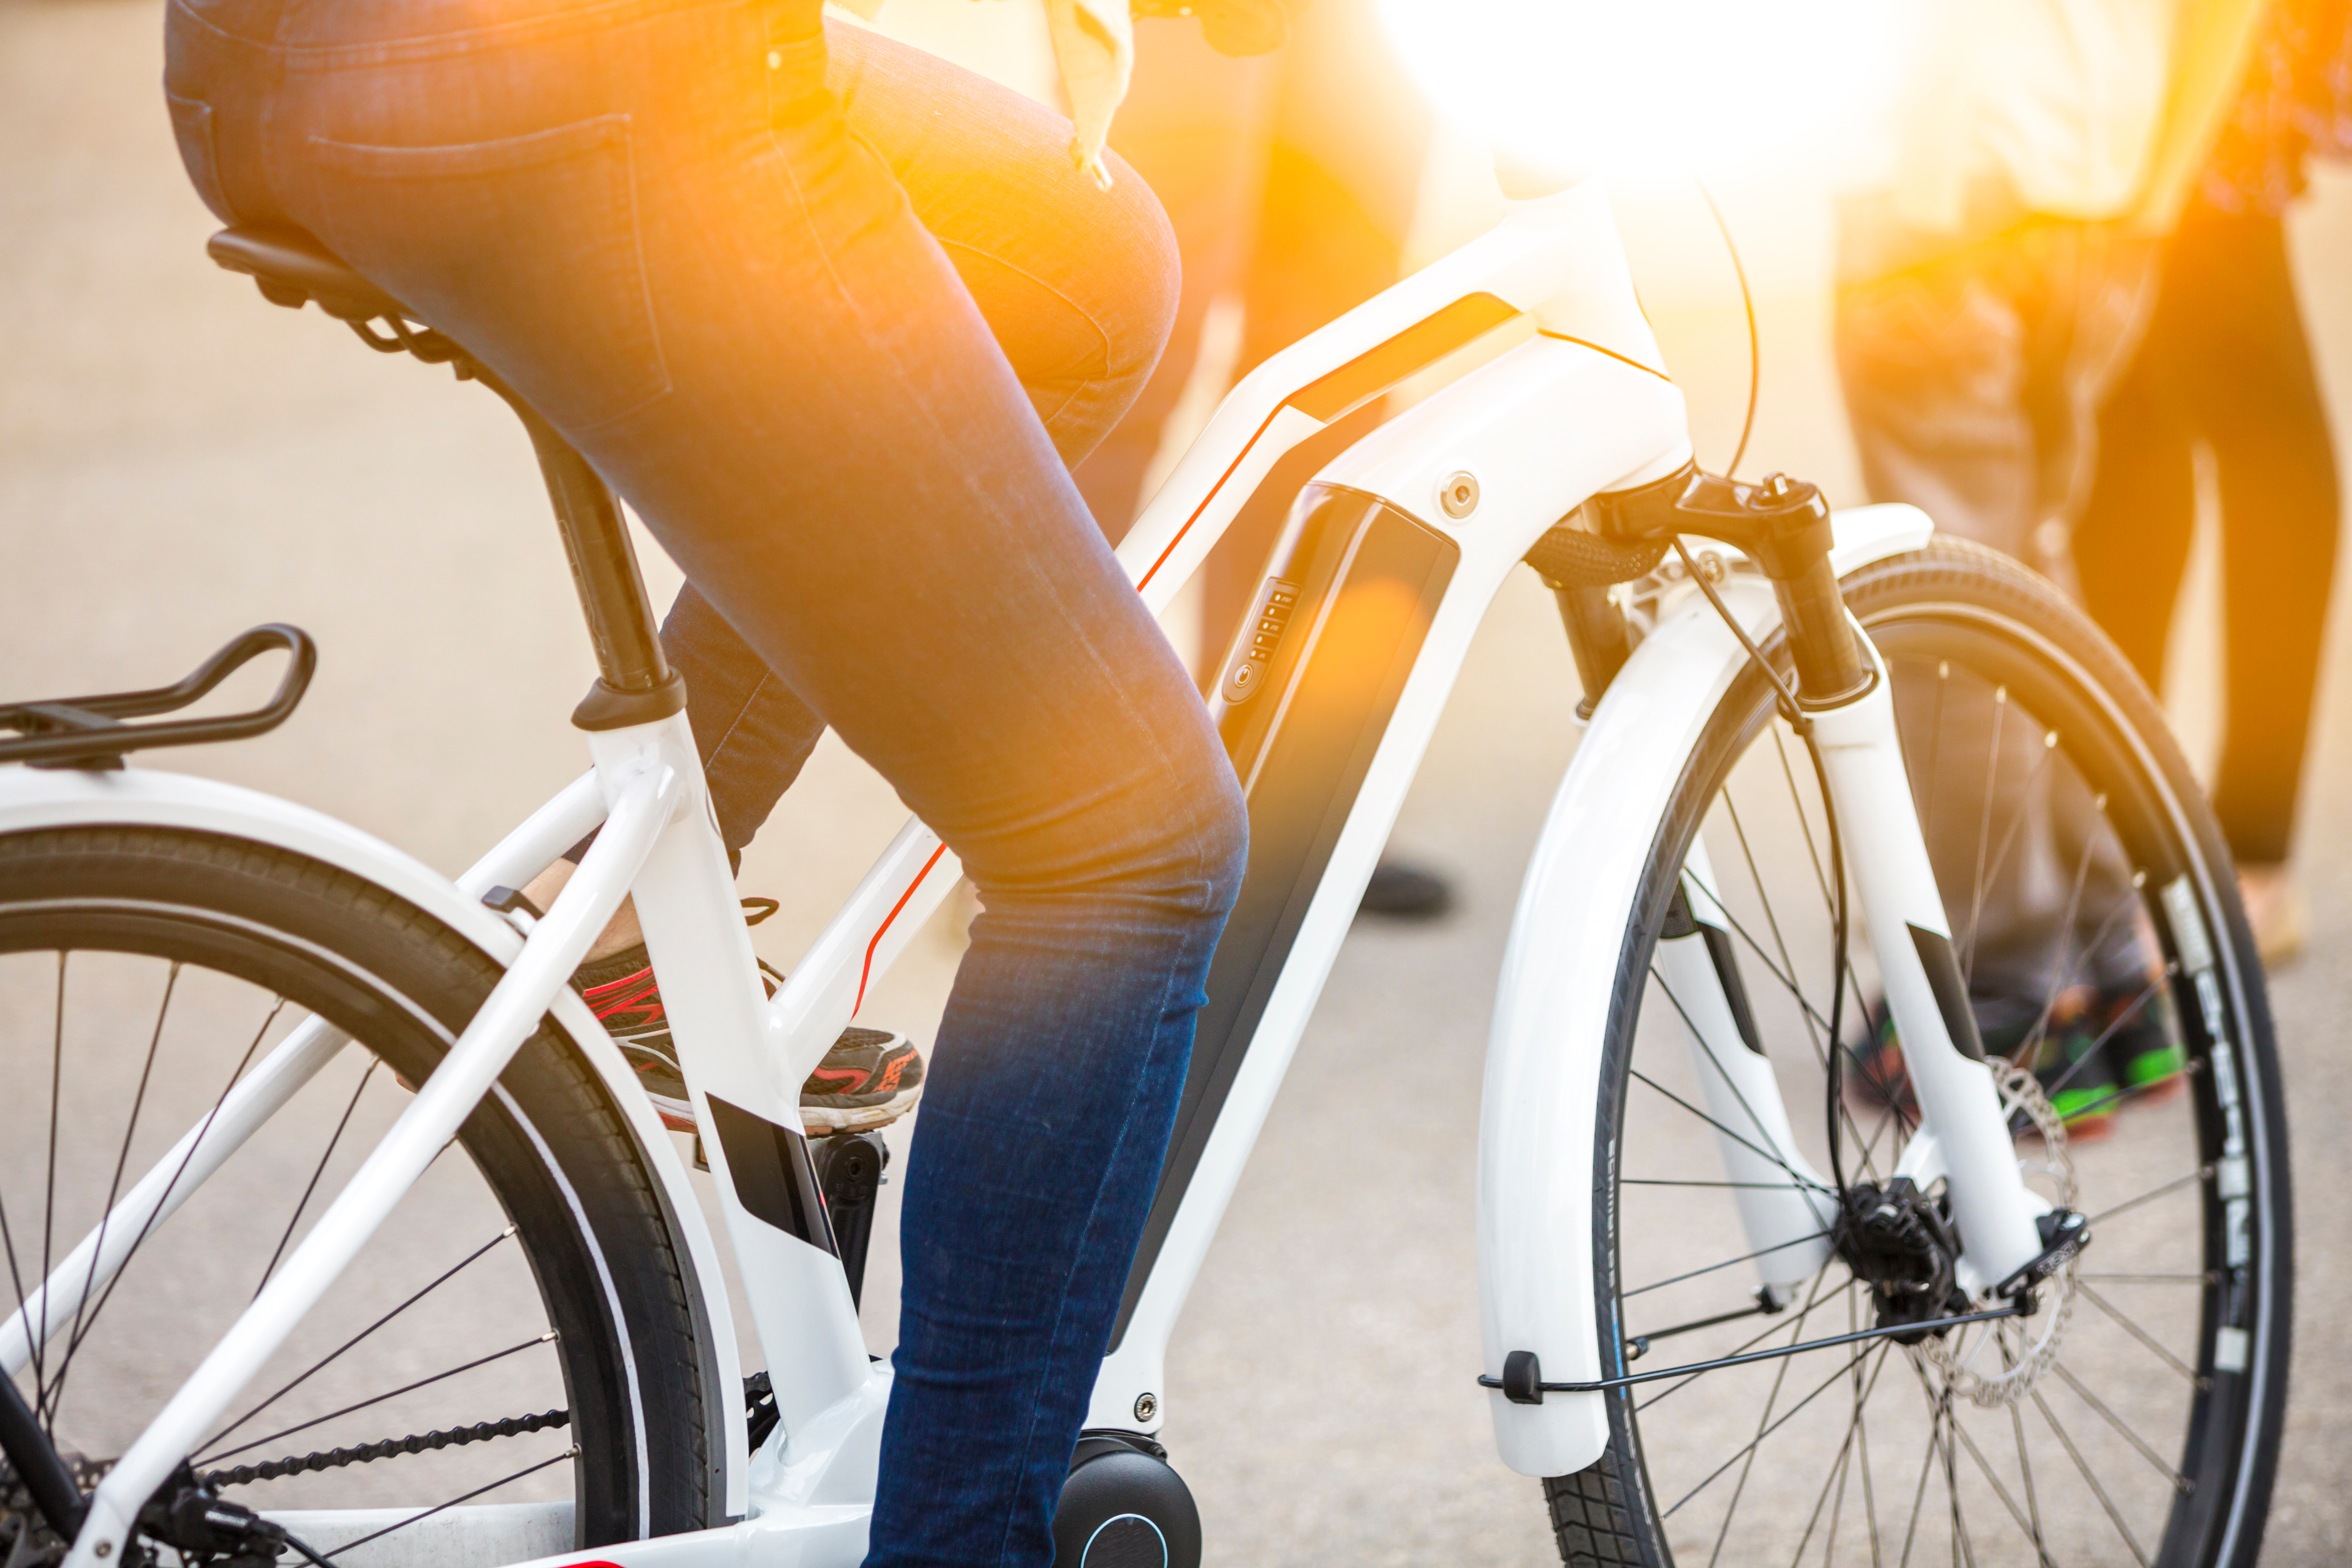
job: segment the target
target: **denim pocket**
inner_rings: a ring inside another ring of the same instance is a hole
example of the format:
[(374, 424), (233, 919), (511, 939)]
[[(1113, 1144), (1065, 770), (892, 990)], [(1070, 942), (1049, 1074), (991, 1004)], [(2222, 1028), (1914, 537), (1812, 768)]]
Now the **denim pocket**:
[(643, 262), (627, 116), (615, 113), (491, 142), (389, 148), (310, 138), (320, 236), (345, 259), (491, 363), (550, 421), (574, 432), (621, 418), (665, 395), (670, 387)]
[(229, 205), (221, 181), (214, 132), (214, 111), (209, 104), (167, 93), (167, 102), (178, 148), (187, 174), (200, 198), (222, 223), (234, 224), (238, 221)]

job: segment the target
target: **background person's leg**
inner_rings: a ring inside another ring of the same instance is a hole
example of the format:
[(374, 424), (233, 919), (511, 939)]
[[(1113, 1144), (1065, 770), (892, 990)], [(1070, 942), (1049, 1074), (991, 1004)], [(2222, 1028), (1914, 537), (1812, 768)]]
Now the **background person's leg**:
[[(2075, 303), (2084, 289), (2099, 287), (2066, 226), (2034, 226), (1905, 272), (1842, 289), (1836, 328), (1842, 381), (1871, 499), (1919, 504), (1942, 530), (2028, 559), (2037, 552), (2039, 523), (2063, 515), (2095, 399), (2084, 378), (2088, 343), (2075, 339)], [(2075, 779), (2051, 776), (2039, 726), (1972, 677), (1898, 669), (1893, 695), (1914, 763), (1934, 758), (1914, 792), (1925, 804), (1922, 826), (1988, 1048), (2021, 1048), (2062, 992), (2082, 991), (2082, 1016), (2092, 1017), (2100, 994), (2135, 977), (2111, 973), (2130, 952), (2128, 869), (2105, 850), (2091, 803)], [(2101, 1079), (2077, 1072), (2084, 1103), (2102, 1099)]]
[(2101, 409), (2095, 479), (2072, 539), (2077, 578), (2085, 608), (2116, 643), (2152, 690), (2161, 691), (2169, 629), (2193, 539), (2195, 521), (2194, 430), (2187, 422), (2163, 363), (2177, 326), (2168, 281), (2162, 285), (2147, 332), (2131, 367), (2119, 380)]
[[(1237, 887), (1245, 828), (1237, 786), (1194, 689), (1110, 553), (988, 324), (890, 171), (825, 95), (814, 5), (761, 10), (730, 5), (575, 11), (510, 38), (484, 29), (478, 5), (443, 52), (423, 17), (407, 16), (398, 62), (289, 76), (274, 124), (279, 153), (306, 184), (289, 212), (539, 403), (625, 496), (735, 630), (957, 851), (986, 902), (943, 1020), (908, 1174), (901, 1332), (870, 1562), (1045, 1564), (1052, 1509), (1101, 1353), (1173, 1114), (1209, 956)], [(1128, 288), (1172, 306), (1171, 265), (1128, 279)], [(933, 106), (967, 121), (992, 116), (1007, 94)]]
[(2179, 339), (2176, 381), (2212, 452), (2220, 488), (2223, 559), (2226, 705), (2213, 805), (2234, 855), (2243, 865), (2279, 865), (2290, 857), (2337, 542), (2340, 500), (2332, 443), (2276, 217), (2200, 214), (2182, 226), (2173, 247), (2185, 314), (2194, 323)]

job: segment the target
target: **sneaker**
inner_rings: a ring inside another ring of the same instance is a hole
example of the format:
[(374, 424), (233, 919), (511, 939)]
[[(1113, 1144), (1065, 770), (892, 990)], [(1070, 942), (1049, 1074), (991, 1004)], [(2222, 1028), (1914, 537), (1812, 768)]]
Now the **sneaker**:
[(1383, 857), (1376, 865), (1359, 906), (1363, 912), (1404, 920), (1433, 920), (1449, 912), (1453, 903), (1452, 889), (1441, 874), (1407, 862)]
[(920, 1055), (903, 1036), (886, 1030), (853, 1026), (845, 1028), (802, 1088), (801, 1110), (805, 1131), (813, 1138), (841, 1131), (866, 1131), (894, 1121), (912, 1109), (923, 1091), (924, 1066)]
[[(693, 1112), (647, 951), (640, 943), (607, 958), (582, 964), (572, 982), (618, 1046), (667, 1128), (687, 1133), (697, 1131)], [(845, 1028), (802, 1088), (802, 1112), (805, 1134), (815, 1138), (841, 1131), (868, 1131), (894, 1121), (913, 1109), (921, 1093), (925, 1069), (919, 1054), (904, 1036), (889, 1031), (855, 1026)], [(761, 965), (766, 993), (772, 996), (783, 977), (762, 962)]]
[[(2059, 1114), (2071, 1141), (2100, 1139), (2111, 1130), (2124, 1096), (2104, 1034), (2110, 1016), (2096, 994), (2069, 993), (2051, 1010), (2030, 1064), (2052, 1107)], [(2002, 1042), (2011, 1056), (2028, 1043), (2023, 1038)], [(1989, 1055), (1995, 1044), (1987, 1040)]]
[(1894, 1110), (1907, 1120), (1916, 1120), (1916, 1100), (1907, 1076), (1901, 1045), (1890, 1013), (1882, 997), (1866, 1003), (1863, 1011), (1865, 1031), (1864, 1041), (1851, 1049), (1842, 1067), (1842, 1080), (1849, 1103), (1875, 1110)]
[(2184, 1087), (2188, 1058), (2172, 1017), (2170, 994), (2161, 988), (2152, 994), (2123, 990), (2103, 993), (2096, 1008), (2112, 1073), (2130, 1098), (2153, 1100), (2168, 1098)]
[[(2124, 1019), (2139, 993), (2074, 990), (2045, 1013), (2021, 1011), (2018, 1004), (1976, 1001), (1976, 1026), (1988, 1057), (2016, 1060), (2031, 1046), (2034, 1076), (2072, 1138), (2093, 1140), (2109, 1131), (2128, 1091), (2153, 1089), (2179, 1075), (2183, 1058), (2154, 1003)], [(1848, 1100), (1917, 1117), (1920, 1109), (1903, 1065), (1903, 1047), (1885, 1003), (1876, 998), (1862, 1014), (1871, 1030), (1845, 1064)]]

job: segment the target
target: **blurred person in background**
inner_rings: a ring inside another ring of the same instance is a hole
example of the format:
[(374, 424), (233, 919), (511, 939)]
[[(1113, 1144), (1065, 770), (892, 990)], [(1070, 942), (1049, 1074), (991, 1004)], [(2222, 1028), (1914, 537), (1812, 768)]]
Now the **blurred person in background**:
[[(1395, 58), (1371, 0), (1318, 0), (1297, 8), (1285, 31), (1279, 11), (1219, 28), (1141, 27), (1135, 69), (1115, 136), (1118, 151), (1158, 195), (1175, 232), (1183, 274), (1176, 324), (1160, 363), (1127, 415), (1076, 472), (1077, 484), (1108, 537), (1118, 540), (1148, 498), (1142, 489), (1208, 342), (1203, 331), (1220, 300), (1239, 305), (1243, 323), (1232, 379), (1397, 281), (1430, 138), (1431, 116)], [(1378, 403), (1352, 415), (1286, 456), (1252, 497), (1204, 566), (1199, 679), (1207, 689), (1242, 620), (1255, 608), (1265, 563), (1297, 491), (1321, 466), (1382, 421)], [(1449, 906), (1451, 890), (1438, 874), (1384, 856), (1363, 897), (1366, 910), (1408, 918), (1433, 918)], [(1173, 15), (1184, 0), (1143, 0), (1139, 15)]]
[(2161, 689), (2168, 640), (2197, 515), (2196, 452), (2208, 453), (2219, 493), (2223, 591), (2223, 734), (2213, 793), (2216, 812), (2236, 863), (2256, 942), (2266, 963), (2290, 958), (2304, 942), (2305, 910), (2288, 868), (2336, 547), (2340, 495), (2330, 434), (2289, 266), (2282, 217), (2305, 187), (2305, 157), (2352, 151), (2352, 0), (2279, 0), (2265, 13), (2231, 110), (2159, 254), (2156, 299), (2140, 347), (2100, 411), (2096, 473), (2073, 539), (2084, 601), (2154, 689)]
[[(2157, 238), (2173, 223), (2218, 126), (2258, 16), (2258, 0), (1935, 0), (1928, 4), (1878, 179), (1841, 206), (1835, 334), (1840, 377), (1869, 499), (1917, 504), (1945, 531), (2021, 558), (2070, 586), (2076, 578), (2067, 542), (2091, 489), (2099, 404), (2131, 351), (2152, 296)], [(1993, 691), (1910, 671), (1896, 677), (1895, 697), (1906, 731), (1928, 756), (1943, 739), (1996, 759), (1985, 777), (1928, 782), (1925, 826), (1988, 1051), (2029, 1058), (2076, 1133), (2095, 1133), (2113, 1117), (2122, 1090), (2168, 1084), (2181, 1066), (2150, 1009), (2132, 931), (2130, 868), (2094, 850), (2096, 807), (2079, 780), (2042, 769), (2041, 735)], [(1864, 1080), (1899, 1093), (1899, 1047), (1882, 1021), (1869, 1045)]]

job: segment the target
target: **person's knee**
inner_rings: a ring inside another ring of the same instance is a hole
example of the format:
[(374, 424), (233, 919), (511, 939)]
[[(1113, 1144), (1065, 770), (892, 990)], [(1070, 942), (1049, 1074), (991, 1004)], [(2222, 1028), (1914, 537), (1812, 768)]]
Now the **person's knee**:
[(1139, 174), (1114, 153), (1106, 153), (1106, 163), (1113, 174), (1113, 185), (1104, 195), (1101, 216), (1089, 242), (1100, 247), (1099, 264), (1106, 274), (1118, 279), (1116, 310), (1108, 312), (1100, 322), (1108, 339), (1108, 373), (1112, 379), (1132, 381), (1138, 389), (1158, 362), (1173, 328), (1181, 294), (1181, 272), (1175, 233), (1159, 200)]
[(1203, 890), (1203, 910), (1220, 920), (1229, 913), (1238, 896), (1246, 866), (1249, 837), (1249, 821), (1244, 797), (1232, 768), (1221, 749), (1214, 752), (1211, 765), (1199, 768), (1181, 783), (1192, 861)]
[(1098, 801), (1087, 829), (1099, 858), (1073, 880), (1092, 891), (1111, 893), (1113, 903), (1149, 906), (1184, 922), (1222, 922), (1238, 896), (1246, 859), (1249, 832), (1247, 811), (1240, 786), (1213, 731), (1202, 721), (1200, 738), (1188, 735), (1171, 744), (1167, 736), (1151, 763), (1131, 774), (1128, 787)]

